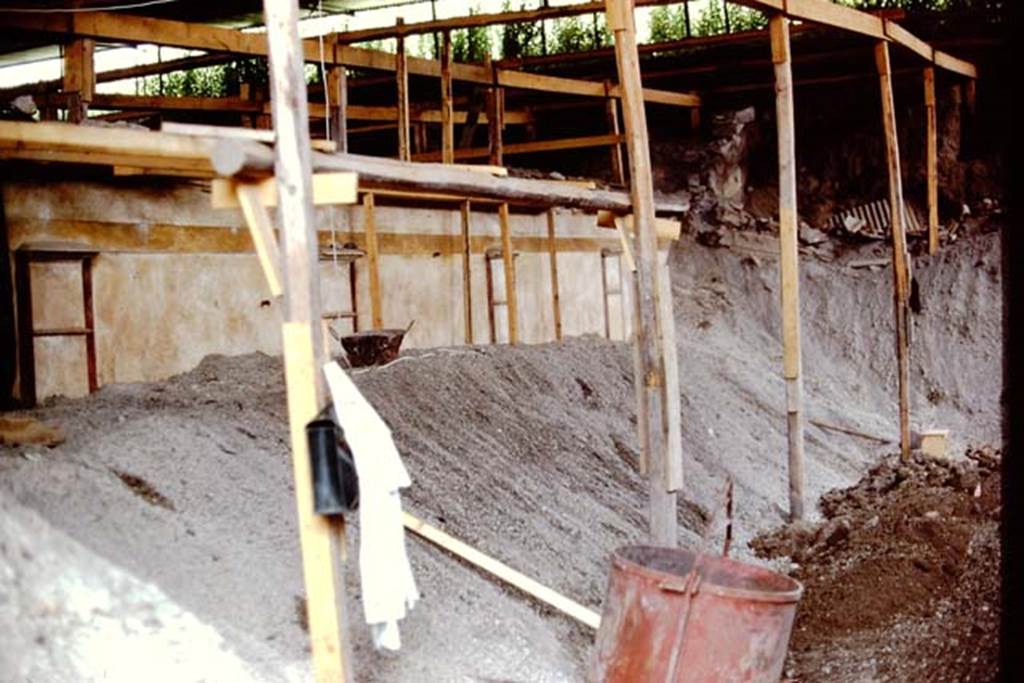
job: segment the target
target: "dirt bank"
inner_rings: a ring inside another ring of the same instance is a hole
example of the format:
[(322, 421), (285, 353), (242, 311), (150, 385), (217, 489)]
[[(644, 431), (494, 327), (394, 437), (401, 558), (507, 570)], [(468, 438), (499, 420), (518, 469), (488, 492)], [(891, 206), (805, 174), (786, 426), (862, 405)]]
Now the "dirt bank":
[[(0, 497), (31, 512), (121, 570), (161, 590), (168, 599), (220, 633), (228, 647), (268, 681), (308, 675), (306, 639), (298, 614), (302, 599), (280, 361), (259, 354), (237, 358), (209, 357), (193, 371), (160, 383), (109, 386), (85, 400), (56, 400), (35, 414), (63, 425), (68, 441), (54, 449), (0, 450)], [(356, 374), (357, 382), (392, 426), (415, 483), (404, 499), (412, 512), (585, 604), (599, 610), (605, 587), (608, 554), (617, 546), (644, 538), (646, 485), (635, 472), (636, 448), (631, 361), (626, 345), (580, 338), (558, 345), (442, 349), (408, 354), (393, 365)], [(720, 504), (726, 476), (735, 480), (736, 554), (753, 557), (745, 542), (782, 522), (786, 497), (785, 444), (776, 258), (771, 251), (702, 248), (686, 240), (674, 252), (672, 266), (680, 357), (686, 486), (680, 505), (681, 541), (693, 545)], [(396, 656), (372, 653), (357, 601), (351, 610), (359, 680), (576, 680), (590, 651), (590, 632), (411, 538), (412, 561), (424, 599), (402, 626), (403, 650)], [(913, 405), (916, 426), (951, 428), (954, 451), (998, 439), (1001, 337), (998, 241), (991, 235), (960, 241), (935, 259), (916, 262), (924, 308), (914, 319)], [(808, 418), (894, 438), (896, 418), (889, 270), (852, 269), (843, 264), (873, 255), (868, 247), (803, 263), (805, 386)], [(852, 483), (891, 447), (808, 425), (807, 500)], [(21, 628), (15, 613), (0, 622), (0, 638)], [(349, 592), (359, 599), (354, 577)]]

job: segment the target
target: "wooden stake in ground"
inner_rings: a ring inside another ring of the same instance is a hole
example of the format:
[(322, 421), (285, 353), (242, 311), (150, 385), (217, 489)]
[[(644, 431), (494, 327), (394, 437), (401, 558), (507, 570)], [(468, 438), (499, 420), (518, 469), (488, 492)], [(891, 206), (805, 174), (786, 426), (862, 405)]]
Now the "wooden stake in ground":
[(783, 355), (783, 373), (786, 389), (790, 519), (801, 520), (804, 514), (804, 433), (802, 399), (802, 361), (800, 331), (800, 313), (798, 227), (793, 90), (789, 33), (789, 20), (782, 14), (770, 18), (770, 35), (775, 77), (777, 134), (778, 142), (781, 303)]
[(555, 209), (551, 207), (547, 211), (548, 245), (552, 299), (554, 332), (556, 341), (562, 341), (562, 326), (558, 277), (557, 254)]
[(348, 645), (346, 639), (342, 551), (344, 547), (344, 525), (314, 514), (312, 483), (305, 425), (317, 415), (325, 399), (321, 367), (324, 357), (323, 341), (320, 329), (321, 311), (316, 230), (314, 226), (308, 112), (302, 55), (298, 31), (298, 6), (296, 0), (264, 0), (264, 12), (269, 50), (276, 160), (275, 165), (282, 230), (283, 273), (285, 282), (283, 344), (297, 509), (314, 674), (319, 683), (350, 680)]
[(499, 218), (502, 241), (502, 251), (504, 271), (504, 277), (506, 292), (506, 310), (508, 318), (508, 326), (509, 344), (518, 344), (518, 319), (517, 286), (513, 247), (511, 239), (511, 231), (509, 211), (509, 206), (506, 202), (499, 206)]
[(928, 218), (928, 246), (929, 254), (936, 254), (939, 247), (938, 222), (938, 186), (937, 163), (937, 131), (935, 81), (935, 72), (933, 67), (926, 67), (923, 71), (924, 99), (925, 104), (927, 128), (926, 149), (926, 167)]
[(465, 200), (461, 208), (462, 270), (465, 338), (465, 344), (473, 344), (472, 298), (471, 277), (471, 201)]
[(381, 290), (379, 267), (379, 250), (375, 216), (375, 201), (373, 193), (366, 193), (363, 198), (364, 230), (366, 239), (370, 302), (371, 306), (371, 329), (383, 329)]
[(614, 35), (617, 68), (622, 95), (623, 116), (630, 168), (630, 182), (636, 234), (637, 296), (638, 315), (635, 335), (640, 354), (640, 373), (634, 380), (642, 385), (642, 398), (638, 407), (639, 440), (643, 456), (648, 455), (650, 488), (649, 517), (651, 542), (659, 546), (676, 547), (677, 541), (676, 493), (669, 491), (669, 455), (666, 419), (680, 420), (679, 414), (665, 414), (665, 365), (660, 333), (659, 282), (653, 182), (634, 22), (632, 0), (605, 0), (607, 22)]
[(896, 325), (896, 342), (898, 377), (900, 445), (902, 458), (907, 461), (910, 457), (909, 394), (909, 313), (908, 308), (910, 277), (904, 218), (904, 204), (894, 103), (888, 43), (880, 40), (874, 48), (881, 90), (882, 114), (889, 181), (892, 237), (894, 282), (894, 301)]

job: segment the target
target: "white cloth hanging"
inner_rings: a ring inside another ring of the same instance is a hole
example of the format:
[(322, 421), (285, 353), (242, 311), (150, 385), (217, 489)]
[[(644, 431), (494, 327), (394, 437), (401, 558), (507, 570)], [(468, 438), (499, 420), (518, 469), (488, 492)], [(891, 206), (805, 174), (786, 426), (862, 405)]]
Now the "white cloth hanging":
[(390, 429), (338, 364), (332, 361), (324, 366), (337, 420), (343, 429), (345, 438), (352, 452), (359, 481), (359, 517), (360, 533), (359, 566), (365, 620), (370, 626), (375, 647), (396, 650), (400, 648), (398, 623), (415, 604), (419, 597), (406, 550), (400, 495), (400, 489), (411, 485), (411, 480), (392, 438)]

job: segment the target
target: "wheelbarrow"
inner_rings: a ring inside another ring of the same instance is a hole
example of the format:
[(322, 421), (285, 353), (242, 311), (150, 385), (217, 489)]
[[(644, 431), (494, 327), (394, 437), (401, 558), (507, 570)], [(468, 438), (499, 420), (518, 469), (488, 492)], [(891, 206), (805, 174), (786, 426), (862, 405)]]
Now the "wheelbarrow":
[(370, 330), (338, 337), (351, 367), (361, 367), (385, 364), (390, 362), (397, 358), (403, 339), (412, 327), (415, 321), (411, 321), (406, 329), (390, 329)]

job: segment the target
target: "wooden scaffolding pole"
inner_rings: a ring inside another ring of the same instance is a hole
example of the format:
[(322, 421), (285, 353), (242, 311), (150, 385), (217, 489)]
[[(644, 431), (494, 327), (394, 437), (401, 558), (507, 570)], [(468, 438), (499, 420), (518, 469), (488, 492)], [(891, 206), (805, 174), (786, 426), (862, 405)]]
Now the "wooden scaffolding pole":
[(892, 238), (894, 283), (894, 300), (896, 327), (896, 342), (898, 377), (900, 447), (903, 460), (908, 460), (910, 456), (909, 355), (909, 307), (910, 266), (906, 240), (904, 214), (905, 209), (903, 195), (889, 52), (887, 41), (879, 41), (874, 48), (881, 92), (882, 114), (889, 182)]
[(518, 344), (518, 319), (517, 284), (514, 255), (511, 234), (509, 207), (508, 203), (501, 203), (499, 207), (499, 218), (502, 242), (502, 251), (506, 297), (506, 309), (508, 320), (508, 326), (509, 344)]
[(665, 365), (662, 344), (659, 302), (660, 298), (653, 182), (634, 22), (632, 0), (606, 0), (607, 24), (613, 32), (630, 169), (630, 184), (634, 213), (636, 245), (638, 323), (635, 330), (636, 343), (640, 353), (640, 373), (634, 380), (642, 385), (642, 399), (637, 407), (641, 455), (648, 462), (650, 487), (649, 518), (651, 541), (656, 545), (673, 547), (677, 545), (676, 493), (670, 490), (670, 452), (667, 446), (667, 420), (680, 420), (680, 415), (666, 412)]
[[(487, 88), (486, 97), (486, 111), (488, 127), (488, 153), (490, 165), (499, 166), (503, 165), (503, 132), (505, 124), (504, 107), (504, 89), (497, 86)], [(490, 67), (490, 59), (488, 55), (485, 63)]]
[(63, 90), (67, 95), (67, 120), (72, 123), (80, 123), (86, 119), (89, 105), (93, 97), (95, 88), (94, 56), (95, 48), (95, 40), (87, 38), (76, 38), (65, 46), (63, 65)]
[[(404, 38), (400, 32), (397, 39), (396, 66), (397, 99), (398, 151), (398, 159), (405, 161), (411, 160), (409, 95), (407, 57), (405, 50)], [(403, 22), (399, 17), (396, 22), (400, 27)]]
[(789, 508), (791, 520), (801, 520), (804, 515), (804, 432), (802, 398), (802, 356), (801, 352), (797, 190), (793, 88), (788, 18), (780, 14), (770, 17), (770, 37), (775, 79), (777, 136), (778, 141), (781, 304), (783, 356), (783, 376), (785, 381), (788, 442)]
[(375, 215), (375, 201), (373, 193), (366, 193), (363, 197), (363, 207), (364, 229), (366, 241), (371, 315), (371, 329), (378, 330), (383, 328), (382, 306), (379, 267), (379, 249)]
[(335, 142), (337, 152), (348, 152), (347, 105), (348, 100), (347, 73), (346, 66), (334, 66), (328, 68), (327, 90), (331, 108), (328, 113), (329, 119), (328, 123), (330, 134), (330, 139)]
[(346, 635), (342, 554), (344, 547), (344, 525), (314, 513), (312, 481), (305, 425), (317, 415), (324, 402), (324, 387), (320, 367), (325, 357), (321, 329), (321, 310), (316, 229), (313, 218), (312, 184), (308, 112), (302, 55), (298, 31), (298, 6), (296, 0), (264, 0), (264, 13), (267, 32), (276, 145), (275, 175), (277, 179), (285, 287), (284, 302), (283, 346), (298, 518), (314, 674), (319, 683), (350, 680), (349, 651)]
[[(622, 143), (616, 143), (609, 148), (611, 170), (614, 181), (620, 185), (625, 185), (625, 167), (622, 152)], [(618, 99), (609, 96), (605, 102), (609, 134), (616, 136), (620, 136), (620, 128), (618, 110)], [(606, 92), (610, 93), (612, 88), (612, 81), (606, 80), (605, 85)]]
[(552, 299), (554, 332), (556, 341), (562, 341), (562, 326), (558, 274), (557, 255), (555, 209), (552, 207), (547, 210), (547, 230)]
[(441, 94), (442, 148), (442, 163), (450, 164), (455, 162), (454, 147), (453, 102), (452, 69), (452, 48), (451, 35), (449, 31), (445, 31), (443, 35), (441, 58)]
[(467, 200), (462, 203), (461, 212), (462, 264), (463, 295), (465, 338), (465, 344), (473, 344), (472, 294), (471, 279), (471, 202)]
[(939, 248), (938, 219), (938, 185), (937, 162), (937, 122), (934, 68), (929, 66), (923, 70), (924, 97), (927, 129), (926, 134), (926, 166), (928, 221), (928, 250), (931, 255), (936, 254)]

